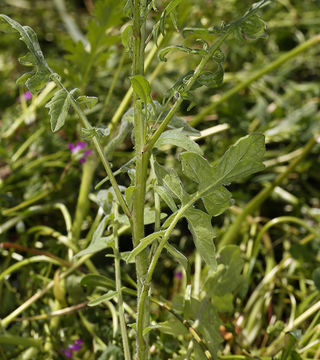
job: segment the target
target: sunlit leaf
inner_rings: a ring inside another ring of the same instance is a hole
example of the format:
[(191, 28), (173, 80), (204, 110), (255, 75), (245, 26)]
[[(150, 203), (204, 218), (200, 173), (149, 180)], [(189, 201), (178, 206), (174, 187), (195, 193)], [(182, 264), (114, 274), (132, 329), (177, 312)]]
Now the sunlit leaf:
[(189, 151), (194, 152), (202, 155), (202, 151), (198, 144), (185, 135), (182, 128), (179, 128), (181, 129), (170, 130), (163, 132), (155, 144), (155, 147), (159, 148), (160, 147), (168, 144), (177, 146)]
[(60, 89), (55, 93), (50, 102), (46, 104), (46, 107), (49, 108), (50, 121), (51, 125), (51, 131), (55, 132), (62, 128), (68, 115), (68, 113), (71, 103), (71, 99), (72, 93), (77, 89), (75, 89), (69, 93), (64, 89)]

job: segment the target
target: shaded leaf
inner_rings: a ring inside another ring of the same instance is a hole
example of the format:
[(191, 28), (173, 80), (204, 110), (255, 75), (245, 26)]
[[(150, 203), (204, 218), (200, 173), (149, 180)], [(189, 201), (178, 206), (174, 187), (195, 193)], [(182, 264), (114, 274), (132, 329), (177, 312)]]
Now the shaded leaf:
[(101, 303), (112, 299), (118, 295), (118, 291), (108, 291), (107, 293), (95, 299), (91, 300), (88, 304), (88, 306), (92, 307), (101, 304)]
[(174, 201), (170, 195), (163, 186), (154, 186), (154, 189), (165, 203), (166, 203), (172, 212), (173, 212), (177, 211), (177, 207)]
[(130, 77), (131, 84), (134, 91), (141, 101), (146, 104), (148, 103), (152, 103), (151, 95), (151, 88), (149, 83), (145, 78), (144, 76), (140, 75), (137, 75)]
[(105, 276), (94, 274), (90, 274), (82, 277), (80, 284), (83, 286), (90, 286), (99, 287), (97, 286), (103, 287), (107, 289), (115, 289), (115, 284), (114, 280), (110, 279)]
[(241, 256), (240, 247), (233, 245), (228, 245), (222, 249), (219, 253), (217, 257), (218, 263), (217, 271), (210, 276), (205, 285), (208, 296), (210, 296), (213, 294), (217, 296), (224, 296), (229, 293), (232, 293), (242, 282), (242, 275), (241, 275), (244, 262)]
[(186, 272), (187, 284), (190, 284), (191, 282), (191, 274), (190, 265), (187, 258), (178, 250), (173, 246), (166, 242), (165, 247), (170, 254), (181, 264), (185, 271)]
[(136, 246), (130, 253), (130, 254), (126, 260), (128, 263), (140, 253), (154, 241), (154, 240), (159, 239), (163, 236), (164, 232), (165, 231), (158, 231), (147, 236), (140, 240), (139, 245)]
[(84, 255), (95, 253), (113, 245), (113, 236), (103, 237), (103, 234), (107, 225), (109, 218), (108, 216), (105, 216), (101, 221), (94, 233), (91, 241), (88, 247), (85, 249), (76, 254), (75, 257), (80, 257)]
[(192, 234), (194, 243), (199, 253), (208, 266), (215, 271), (217, 265), (216, 262), (216, 254), (215, 247), (213, 239), (216, 235), (211, 223), (211, 216), (198, 209), (193, 209), (189, 208), (184, 214), (188, 222), (189, 229)]
[(76, 100), (77, 102), (81, 104), (85, 104), (89, 109), (91, 109), (97, 104), (98, 100), (98, 98), (93, 96), (79, 96)]

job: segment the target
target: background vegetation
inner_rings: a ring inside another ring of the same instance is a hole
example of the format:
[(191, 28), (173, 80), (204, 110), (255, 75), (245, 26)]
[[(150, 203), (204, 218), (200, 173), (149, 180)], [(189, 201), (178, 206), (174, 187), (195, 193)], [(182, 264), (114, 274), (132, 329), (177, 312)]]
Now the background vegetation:
[[(221, 46), (225, 56), (223, 85), (213, 89), (201, 87), (194, 92), (195, 106), (188, 112), (190, 101), (185, 100), (179, 115), (199, 130), (211, 129), (197, 141), (209, 161), (214, 165), (232, 143), (248, 133), (258, 132), (266, 135), (265, 170), (230, 186), (235, 203), (227, 212), (215, 218), (216, 246), (220, 251), (226, 243), (240, 246), (221, 253), (218, 262), (224, 277), (220, 285), (203, 286), (208, 270), (195, 249), (186, 222), (180, 221), (170, 241), (188, 258), (191, 266), (193, 297), (199, 302), (209, 294), (216, 308), (209, 318), (203, 315), (202, 336), (215, 350), (214, 357), (221, 359), (311, 359), (320, 359), (320, 201), (319, 114), (320, 78), (319, 45), (320, 3), (316, 0), (278, 0), (262, 10), (262, 18), (268, 24), (267, 37), (260, 39), (229, 39)], [(85, 264), (75, 263), (73, 254), (86, 248), (103, 216), (101, 198), (95, 186), (105, 177), (103, 168), (90, 148), (90, 141), (83, 138), (74, 113), (70, 115), (64, 128), (52, 137), (47, 109), (43, 106), (53, 93), (54, 85), (50, 82), (39, 95), (30, 98), (26, 88), (15, 83), (25, 69), (17, 60), (25, 51), (25, 46), (13, 35), (1, 34), (0, 51), (0, 208), (0, 303), (0, 359), (75, 359), (124, 359), (115, 300), (107, 300), (97, 306), (88, 306), (88, 301), (102, 294), (103, 284), (83, 286), (79, 283), (86, 273), (98, 273), (114, 279), (114, 260), (110, 249), (97, 252)], [(128, 18), (123, 12), (106, 15), (105, 8), (111, 1), (80, 1), (2, 0), (0, 12), (35, 30), (49, 66), (62, 76), (67, 87), (78, 87), (81, 94), (99, 97), (98, 103), (85, 111), (92, 124), (112, 125), (109, 143), (119, 133), (122, 141), (109, 155), (116, 170), (132, 158), (132, 139), (118, 132), (121, 117), (116, 112), (130, 86), (131, 62), (123, 34)], [(198, 35), (182, 38), (185, 27), (207, 27), (231, 21), (246, 11), (252, 1), (226, 0), (222, 1), (182, 0), (172, 21), (167, 22), (165, 39), (159, 38), (159, 48), (175, 43), (193, 44)], [(192, 335), (165, 307), (154, 304), (152, 308), (153, 327), (150, 332), (151, 359), (201, 359), (203, 355), (196, 344), (191, 345)], [(163, 253), (154, 276), (153, 297), (165, 302), (180, 313), (187, 279), (181, 266), (167, 253)], [(181, 75), (196, 67), (198, 58), (174, 51), (166, 64), (154, 57), (146, 73), (152, 88), (152, 99), (160, 101)], [(124, 285), (135, 288), (134, 264), (121, 261), (121, 269)], [(131, 236), (125, 224), (119, 229), (120, 252), (132, 251)], [(167, 168), (174, 166), (180, 150), (169, 146), (159, 157)], [(135, 297), (124, 295), (126, 315), (129, 323), (134, 323)], [(158, 9), (148, 21), (149, 31), (158, 19), (166, 3), (159, 2)], [(122, 186), (130, 186), (130, 179), (121, 173), (117, 178)], [(134, 328), (129, 331), (129, 343), (134, 346)], [(75, 150), (76, 143), (85, 141), (84, 149)], [(153, 39), (149, 40), (147, 55), (152, 51)], [(146, 234), (153, 232), (153, 225), (146, 225)], [(153, 207), (152, 196), (146, 200)], [(80, 183), (84, 190), (79, 198)], [(122, 110), (130, 108), (129, 100)], [(106, 236), (112, 230), (102, 229)]]

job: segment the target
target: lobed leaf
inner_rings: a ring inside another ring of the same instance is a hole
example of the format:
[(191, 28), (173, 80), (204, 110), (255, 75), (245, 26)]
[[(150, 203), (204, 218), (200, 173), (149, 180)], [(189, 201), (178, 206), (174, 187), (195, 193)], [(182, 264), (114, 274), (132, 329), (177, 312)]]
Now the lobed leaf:
[(19, 79), (20, 83), (23, 81), (26, 82), (26, 85), (32, 94), (34, 94), (43, 88), (44, 85), (49, 81), (49, 77), (52, 73), (52, 71), (49, 67), (45, 60), (38, 41), (36, 34), (31, 27), (27, 26), (22, 26), (17, 22), (6, 15), (0, 14), (0, 30), (8, 32), (12, 32), (16, 31), (20, 34), (20, 38), (26, 45), (30, 53), (20, 59), (20, 62), (24, 65), (31, 66), (35, 66), (36, 70), (32, 72), (25, 74)]
[(195, 245), (201, 256), (206, 263), (211, 269), (215, 270), (217, 265), (216, 262), (216, 253), (214, 244), (213, 239), (216, 235), (211, 223), (211, 216), (200, 210), (189, 208), (184, 214), (188, 222), (189, 230), (191, 231)]
[(51, 125), (51, 131), (55, 132), (62, 128), (64, 124), (68, 114), (69, 108), (71, 104), (71, 99), (72, 94), (76, 89), (72, 90), (70, 93), (64, 89), (61, 89), (56, 92), (52, 98), (49, 103), (47, 103), (45, 107), (49, 108), (50, 121)]
[(157, 148), (168, 144), (177, 146), (189, 151), (199, 154), (203, 153), (201, 149), (198, 144), (185, 135), (182, 128), (179, 129), (171, 130), (170, 130), (163, 132), (157, 141), (154, 146)]

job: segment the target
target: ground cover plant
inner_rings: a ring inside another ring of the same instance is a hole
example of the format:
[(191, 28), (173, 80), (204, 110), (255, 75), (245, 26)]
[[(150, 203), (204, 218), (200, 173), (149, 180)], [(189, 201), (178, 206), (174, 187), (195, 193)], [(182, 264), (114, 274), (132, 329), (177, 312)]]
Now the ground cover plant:
[(1, 123), (1, 191), (0, 356), (4, 359), (260, 359), (316, 359), (320, 357), (319, 174), (319, 64), (317, 60), (320, 38), (318, 29), (320, 9), (316, 1), (235, 1), (214, 2), (181, 0), (155, 1), (124, 1), (104, 0), (77, 2), (54, 1), (49, 4), (36, 0), (33, 4), (4, 2), (0, 14), (1, 48), (0, 63), (2, 84), (0, 105)]

